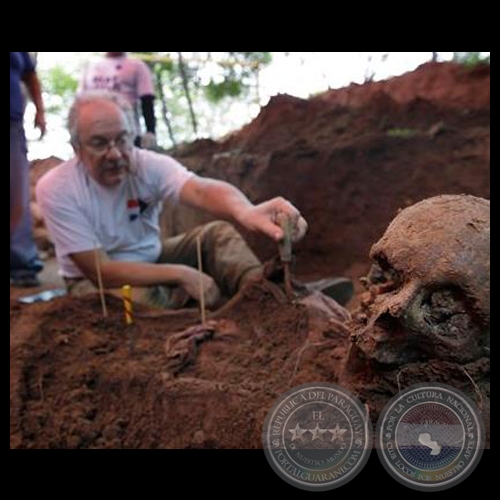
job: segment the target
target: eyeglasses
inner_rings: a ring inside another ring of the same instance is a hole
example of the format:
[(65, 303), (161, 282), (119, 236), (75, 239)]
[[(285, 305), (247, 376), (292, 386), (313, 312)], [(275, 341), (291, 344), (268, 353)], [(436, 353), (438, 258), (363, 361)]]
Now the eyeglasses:
[(102, 137), (95, 137), (91, 139), (89, 143), (83, 145), (92, 152), (97, 155), (103, 155), (105, 154), (114, 147), (115, 147), (122, 152), (128, 150), (132, 145), (132, 136), (128, 133), (124, 133), (118, 137), (113, 140), (108, 140)]

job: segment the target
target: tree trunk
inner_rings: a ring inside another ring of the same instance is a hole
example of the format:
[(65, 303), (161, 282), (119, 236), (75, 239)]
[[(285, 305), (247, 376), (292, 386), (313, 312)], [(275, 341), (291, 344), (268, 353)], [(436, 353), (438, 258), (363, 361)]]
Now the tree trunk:
[(161, 112), (162, 118), (167, 127), (169, 136), (174, 148), (177, 146), (175, 138), (170, 120), (168, 116), (168, 108), (166, 102), (165, 96), (163, 90), (163, 84), (162, 73), (160, 69), (159, 71), (155, 72), (156, 80), (156, 90), (161, 103)]
[(189, 109), (192, 123), (195, 136), (198, 134), (197, 129), (197, 123), (194, 111), (190, 94), (188, 86), (188, 82), (187, 75), (185, 69), (184, 63), (181, 52), (177, 52), (178, 56), (179, 68), (181, 75), (185, 94), (188, 101)]

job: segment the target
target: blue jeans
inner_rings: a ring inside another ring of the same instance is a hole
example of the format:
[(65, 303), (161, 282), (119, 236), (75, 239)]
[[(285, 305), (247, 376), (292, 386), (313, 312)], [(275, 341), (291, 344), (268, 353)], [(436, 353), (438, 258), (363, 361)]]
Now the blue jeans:
[(38, 251), (34, 240), (30, 204), (30, 182), (29, 171), (30, 167), (27, 157), (26, 141), (22, 122), (14, 122), (10, 121), (10, 210), (15, 209), (16, 205), (21, 206), (22, 214), (20, 219), (10, 236), (10, 278), (36, 274), (43, 269), (43, 264), (39, 258)]

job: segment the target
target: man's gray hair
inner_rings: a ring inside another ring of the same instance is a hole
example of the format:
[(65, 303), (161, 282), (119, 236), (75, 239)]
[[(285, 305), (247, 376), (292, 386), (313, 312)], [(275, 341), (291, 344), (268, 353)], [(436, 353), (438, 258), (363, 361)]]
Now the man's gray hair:
[(70, 135), (70, 141), (73, 147), (78, 146), (79, 133), (78, 128), (80, 112), (83, 107), (90, 103), (106, 101), (115, 103), (124, 113), (126, 117), (129, 131), (133, 131), (133, 111), (131, 106), (127, 100), (120, 94), (109, 90), (103, 90), (91, 90), (80, 93), (77, 95), (70, 109), (68, 116), (68, 128)]

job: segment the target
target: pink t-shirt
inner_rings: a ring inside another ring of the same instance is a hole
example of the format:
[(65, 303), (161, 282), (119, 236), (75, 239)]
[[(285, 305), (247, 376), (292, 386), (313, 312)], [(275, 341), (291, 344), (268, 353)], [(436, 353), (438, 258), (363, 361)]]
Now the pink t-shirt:
[(123, 95), (128, 101), (133, 108), (134, 114), (135, 134), (141, 135), (140, 116), (140, 97), (147, 95), (155, 95), (151, 72), (145, 63), (139, 59), (125, 56), (119, 57), (105, 57), (95, 61), (89, 62), (83, 73), (79, 86), (78, 92), (97, 89), (106, 89), (115, 91)]

